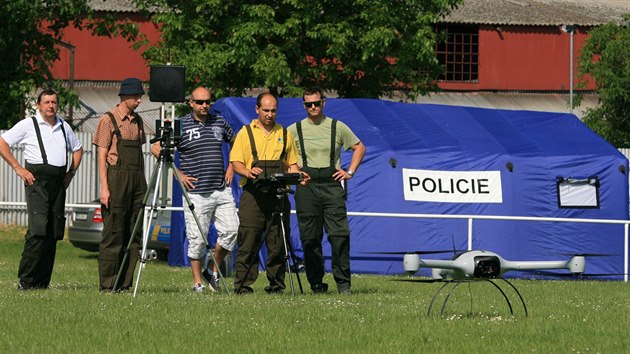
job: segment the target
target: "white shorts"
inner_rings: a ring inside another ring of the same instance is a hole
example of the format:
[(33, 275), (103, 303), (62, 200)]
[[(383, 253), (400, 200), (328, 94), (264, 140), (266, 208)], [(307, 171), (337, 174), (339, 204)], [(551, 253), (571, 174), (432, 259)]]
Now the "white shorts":
[(206, 249), (202, 234), (207, 237), (211, 221), (213, 221), (218, 234), (217, 243), (223, 248), (231, 252), (235, 246), (239, 223), (238, 216), (231, 188), (227, 187), (222, 190), (200, 194), (189, 193), (190, 202), (194, 205), (194, 210), (199, 220), (200, 227), (202, 228), (200, 233), (193, 215), (186, 204), (184, 212), (188, 242), (188, 257), (192, 259), (202, 259), (206, 253)]

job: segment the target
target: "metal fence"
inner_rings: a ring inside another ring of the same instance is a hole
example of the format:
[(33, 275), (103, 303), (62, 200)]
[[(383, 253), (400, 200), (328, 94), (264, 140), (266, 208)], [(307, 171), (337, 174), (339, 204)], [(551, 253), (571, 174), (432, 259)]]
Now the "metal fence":
[[(99, 198), (98, 168), (97, 161), (97, 149), (92, 143), (93, 133), (75, 133), (82, 143), (84, 151), (82, 162), (72, 182), (67, 191), (66, 204), (92, 203)], [(0, 223), (27, 226), (27, 218), (26, 207), (22, 205), (25, 201), (25, 191), (21, 180), (7, 163), (0, 163), (0, 179), (3, 183), (0, 187)], [(146, 178), (149, 182), (150, 175), (157, 161), (150, 152), (150, 144), (143, 144)], [(16, 145), (11, 150), (17, 160), (24, 166), (24, 149), (22, 145)], [(147, 141), (153, 137), (147, 136)], [(1, 135), (5, 130), (0, 130)]]

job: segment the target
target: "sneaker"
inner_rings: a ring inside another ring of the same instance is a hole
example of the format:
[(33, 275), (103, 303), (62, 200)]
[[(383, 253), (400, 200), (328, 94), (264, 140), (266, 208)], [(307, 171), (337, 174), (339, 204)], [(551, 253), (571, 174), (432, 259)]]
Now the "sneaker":
[(211, 274), (209, 275), (210, 279), (208, 282), (209, 285), (211, 290), (215, 292), (220, 292), (221, 290), (219, 281), (218, 276), (214, 275), (215, 274)]
[(200, 293), (204, 292), (205, 288), (201, 283), (197, 284), (191, 289), (195, 292)]
[(212, 278), (212, 272), (207, 268), (203, 270), (201, 276), (202, 274), (202, 278), (209, 284), (211, 284)]

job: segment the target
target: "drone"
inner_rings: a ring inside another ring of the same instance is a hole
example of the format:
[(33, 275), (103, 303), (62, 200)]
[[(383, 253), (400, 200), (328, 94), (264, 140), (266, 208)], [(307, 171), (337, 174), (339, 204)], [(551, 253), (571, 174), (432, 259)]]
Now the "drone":
[[(419, 251), (405, 254), (403, 259), (403, 263), (405, 272), (412, 274), (416, 273), (420, 268), (432, 268), (432, 278), (438, 280), (450, 279), (457, 280), (490, 279), (501, 278), (504, 273), (515, 270), (525, 270), (529, 271), (533, 270), (566, 269), (572, 273), (578, 275), (584, 273), (586, 265), (585, 255), (574, 255), (569, 260), (561, 261), (510, 261), (503, 258), (498, 254), (490, 251), (478, 250), (474, 250), (459, 253), (451, 260), (443, 260), (421, 259), (419, 255), (426, 252)], [(437, 253), (440, 251), (434, 251), (430, 253)]]
[[(451, 288), (446, 295), (439, 315), (442, 317), (449, 299), (457, 287), (463, 283), (478, 281), (485, 281), (490, 283), (501, 293), (509, 308), (510, 314), (514, 315), (512, 304), (507, 294), (497, 281), (501, 281), (506, 284), (516, 293), (524, 309), (525, 317), (529, 316), (524, 298), (516, 287), (509, 281), (502, 276), (506, 273), (512, 271), (530, 271), (567, 269), (571, 274), (578, 276), (584, 274), (586, 266), (586, 258), (590, 254), (580, 254), (571, 256), (568, 260), (548, 261), (512, 261), (505, 259), (495, 252), (480, 250), (461, 251), (454, 250), (450, 251), (426, 251), (404, 252), (378, 252), (382, 254), (404, 254), (403, 261), (404, 271), (408, 274), (415, 274), (421, 268), (432, 268), (431, 277), (433, 281), (446, 282), (435, 294), (428, 308), (427, 317), (431, 316), (432, 308), (442, 291), (451, 285)], [(454, 252), (454, 257), (450, 260), (421, 259), (420, 255), (425, 254), (447, 253)]]

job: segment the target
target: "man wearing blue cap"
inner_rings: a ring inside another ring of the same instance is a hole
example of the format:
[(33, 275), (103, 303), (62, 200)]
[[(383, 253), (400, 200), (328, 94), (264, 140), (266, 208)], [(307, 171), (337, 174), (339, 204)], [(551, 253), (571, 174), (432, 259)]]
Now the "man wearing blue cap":
[[(142, 145), (146, 142), (145, 133), (141, 117), (134, 111), (141, 103), (144, 92), (141, 81), (136, 78), (127, 78), (121, 82), (119, 94), (120, 102), (115, 108), (101, 116), (93, 141), (97, 148), (101, 208), (104, 222), (98, 258), (100, 291), (106, 293), (116, 289), (127, 290), (131, 287), (140, 247), (140, 233), (138, 229), (135, 235), (131, 235), (135, 222), (141, 209), (147, 186), (144, 173)], [(128, 264), (122, 264), (124, 253), (131, 237), (135, 237), (128, 254)], [(123, 270), (119, 284), (114, 284), (121, 266)]]

